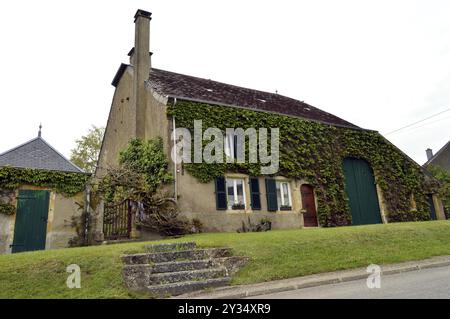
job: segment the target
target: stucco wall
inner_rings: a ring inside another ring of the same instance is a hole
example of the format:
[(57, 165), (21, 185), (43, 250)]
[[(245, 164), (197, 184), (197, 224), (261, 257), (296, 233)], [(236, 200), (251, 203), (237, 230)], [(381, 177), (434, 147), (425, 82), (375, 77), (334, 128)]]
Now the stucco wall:
[[(309, 183), (306, 181), (292, 180), (288, 180), (282, 177), (276, 177), (276, 179), (289, 181), (290, 183), (292, 202), (292, 211), (284, 211), (268, 212), (267, 205), (265, 183), (264, 177), (259, 177), (259, 181), (261, 201), (261, 210), (257, 210), (253, 211), (250, 206), (250, 194), (248, 184), (248, 176), (241, 174), (227, 174), (227, 176), (244, 178), (246, 187), (245, 191), (246, 199), (246, 210), (216, 210), (215, 187), (214, 182), (204, 183), (200, 183), (196, 179), (186, 172), (181, 171), (177, 174), (178, 186), (178, 203), (181, 214), (189, 218), (198, 218), (205, 226), (205, 231), (215, 232), (219, 231), (234, 232), (242, 226), (242, 222), (248, 223), (248, 217), (254, 224), (258, 223), (261, 219), (266, 218), (272, 220), (272, 229), (280, 229), (299, 228), (303, 227), (302, 203), (300, 189), (301, 185)], [(317, 199), (315, 196), (316, 204), (317, 209)]]
[(172, 127), (170, 120), (167, 115), (167, 99), (161, 96), (152, 90), (147, 88), (147, 97), (146, 118), (145, 139), (152, 139), (156, 137), (161, 137), (163, 141), (166, 152), (169, 148), (170, 143), (171, 125)]
[(103, 176), (107, 168), (116, 166), (118, 163), (119, 152), (126, 147), (130, 139), (135, 138), (136, 123), (133, 109), (132, 100), (133, 88), (132, 84), (133, 70), (129, 66), (122, 76), (116, 88), (113, 98), (104, 138), (101, 150), (99, 156), (98, 168), (96, 173), (96, 177), (100, 177)]
[[(84, 198), (84, 194), (80, 193), (72, 197), (67, 198), (60, 194), (50, 191), (49, 210), (48, 215), (46, 241), (46, 245), (45, 249), (52, 249), (68, 247), (69, 240), (77, 235), (74, 227), (71, 226), (72, 216), (79, 217), (83, 211), (78, 208), (77, 202), (83, 204)], [(7, 216), (0, 214), (0, 254), (12, 252), (10, 246), (13, 242), (15, 221), (16, 214), (9, 216)], [(44, 190), (46, 189), (32, 186), (23, 186), (19, 189), (38, 190)], [(15, 190), (15, 195), (18, 196), (18, 190)], [(16, 205), (16, 200), (14, 204)]]

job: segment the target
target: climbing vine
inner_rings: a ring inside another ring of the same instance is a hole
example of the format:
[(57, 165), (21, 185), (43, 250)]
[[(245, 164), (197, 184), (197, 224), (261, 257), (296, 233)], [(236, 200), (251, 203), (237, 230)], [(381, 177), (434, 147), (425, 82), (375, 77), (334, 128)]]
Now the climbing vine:
[(0, 202), (0, 214), (8, 215), (12, 215), (14, 214), (16, 209), (14, 205), (8, 203), (4, 203)]
[(70, 197), (84, 190), (86, 183), (89, 178), (89, 175), (78, 173), (61, 172), (55, 171), (37, 170), (39, 169), (15, 168), (6, 166), (0, 168), (0, 189), (15, 189), (22, 185), (31, 185), (41, 187), (51, 188), (57, 192)]
[(168, 160), (164, 152), (162, 138), (148, 140), (134, 139), (130, 141), (126, 148), (120, 152), (119, 161), (120, 167), (108, 169), (106, 175), (101, 179), (96, 187), (96, 192), (110, 205), (118, 205), (126, 200), (130, 201), (133, 212), (135, 216), (134, 220), (137, 226), (168, 236), (181, 235), (201, 231), (201, 223), (196, 220), (190, 220), (181, 217), (175, 201), (163, 187), (174, 179), (168, 171)]
[[(425, 220), (430, 218), (424, 191), (424, 175), (421, 168), (375, 131), (343, 128), (276, 114), (178, 100), (177, 105), (168, 107), (168, 115), (176, 116), (177, 126), (193, 130), (194, 120), (202, 120), (203, 127), (216, 127), (222, 130), (238, 127), (245, 128), (280, 128), (280, 168), (277, 174), (290, 178), (306, 180), (315, 187), (318, 199), (318, 214), (321, 225), (328, 226), (351, 225), (351, 216), (347, 197), (344, 186), (343, 161), (347, 156), (366, 160), (374, 170), (376, 181), (382, 191), (386, 203), (389, 221)], [(251, 175), (260, 175), (260, 165), (247, 163), (217, 164), (200, 163), (184, 164), (187, 171), (201, 182), (208, 182), (219, 176), (223, 176), (225, 172), (239, 172)], [(412, 195), (416, 203), (416, 209), (411, 209)]]

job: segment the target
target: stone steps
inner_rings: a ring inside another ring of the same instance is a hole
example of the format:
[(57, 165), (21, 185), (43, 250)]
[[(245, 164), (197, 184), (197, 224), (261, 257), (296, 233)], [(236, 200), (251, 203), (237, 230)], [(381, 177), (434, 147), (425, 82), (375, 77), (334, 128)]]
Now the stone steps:
[(194, 242), (181, 242), (179, 243), (166, 243), (162, 244), (146, 245), (145, 248), (146, 249), (152, 252), (164, 252), (178, 250), (192, 250), (196, 248), (196, 243)]
[(207, 268), (214, 267), (213, 263), (211, 259), (207, 259), (203, 260), (198, 260), (180, 261), (176, 261), (159, 263), (155, 263), (153, 266), (152, 273), (160, 273), (171, 272), (191, 270), (205, 269)]
[(187, 293), (207, 288), (213, 288), (220, 287), (224, 286), (228, 284), (231, 278), (227, 277), (220, 278), (216, 278), (203, 280), (193, 281), (189, 281), (157, 285), (147, 287), (146, 291), (154, 296), (161, 297), (166, 297), (184, 294)]
[(128, 288), (135, 290), (146, 291), (152, 295), (158, 297), (162, 297), (170, 295), (178, 295), (206, 288), (223, 286), (229, 283), (231, 278), (230, 275), (234, 273), (249, 260), (245, 257), (231, 256), (230, 248), (219, 248), (197, 249), (194, 242), (184, 242), (180, 243), (175, 243), (150, 245), (144, 246), (149, 252), (137, 254), (132, 254), (121, 256), (124, 263), (123, 273), (125, 282)]
[(199, 260), (212, 258), (227, 257), (231, 255), (231, 252), (229, 248), (211, 248), (207, 249), (185, 250), (164, 252), (152, 253), (144, 253), (126, 255), (121, 258), (125, 264), (141, 264), (158, 263), (174, 261), (187, 260)]
[(208, 279), (222, 277), (226, 277), (227, 273), (226, 269), (223, 267), (219, 268), (213, 268), (193, 270), (181, 271), (164, 273), (152, 274), (150, 276), (150, 285), (158, 285), (172, 283), (176, 282), (191, 281), (196, 281), (204, 279)]

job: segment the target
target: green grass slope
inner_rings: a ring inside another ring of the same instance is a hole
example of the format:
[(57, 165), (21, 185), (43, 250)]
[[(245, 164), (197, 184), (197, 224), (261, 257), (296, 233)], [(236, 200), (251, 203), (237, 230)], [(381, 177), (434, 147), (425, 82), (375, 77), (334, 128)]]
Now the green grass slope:
[[(272, 231), (261, 233), (210, 233), (187, 236), (183, 238), (167, 241), (196, 241), (200, 247), (210, 247), (227, 246), (232, 248), (235, 255), (243, 255), (251, 257), (251, 262), (237, 273), (232, 284), (252, 283), (307, 275), (316, 273), (367, 266), (372, 263), (383, 264), (422, 259), (433, 256), (450, 254), (450, 222), (446, 221), (421, 222), (333, 228), (284, 230)], [(0, 256), (0, 298), (137, 298), (146, 296), (128, 292), (124, 287), (121, 274), (122, 264), (120, 258), (121, 254), (144, 251), (144, 242), (31, 252)], [(69, 289), (66, 285), (67, 274), (66, 267), (71, 264), (78, 264), (81, 269), (81, 289)]]

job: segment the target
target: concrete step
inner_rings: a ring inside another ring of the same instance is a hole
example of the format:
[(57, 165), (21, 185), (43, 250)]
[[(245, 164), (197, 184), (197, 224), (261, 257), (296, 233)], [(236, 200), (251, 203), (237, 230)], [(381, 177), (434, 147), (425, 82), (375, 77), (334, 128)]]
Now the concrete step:
[(189, 260), (199, 260), (206, 259), (223, 257), (227, 257), (231, 255), (231, 251), (230, 248), (208, 248), (210, 249), (187, 250), (153, 253), (146, 253), (134, 254), (126, 255), (122, 256), (122, 261), (126, 264), (139, 264), (158, 263), (174, 261)]
[(163, 273), (151, 274), (149, 278), (149, 285), (156, 285), (172, 283), (178, 282), (193, 281), (203, 280), (208, 279), (222, 277), (226, 276), (227, 272), (226, 268), (223, 267), (219, 268), (203, 269), (195, 270), (191, 270), (175, 272)]
[(196, 248), (196, 243), (194, 242), (181, 242), (179, 243), (168, 243), (158, 244), (146, 245), (145, 248), (150, 251), (153, 252), (163, 252), (179, 250), (191, 250)]
[(176, 272), (180, 271), (193, 270), (204, 269), (214, 267), (212, 259), (204, 259), (206, 260), (201, 260), (179, 261), (175, 261), (159, 263), (153, 264), (152, 273), (157, 273)]
[(198, 290), (208, 288), (219, 287), (224, 286), (228, 284), (231, 278), (229, 277), (223, 277), (221, 278), (215, 278), (203, 280), (195, 281), (188, 281), (173, 283), (156, 285), (148, 286), (147, 290), (151, 295), (161, 297), (174, 296)]

